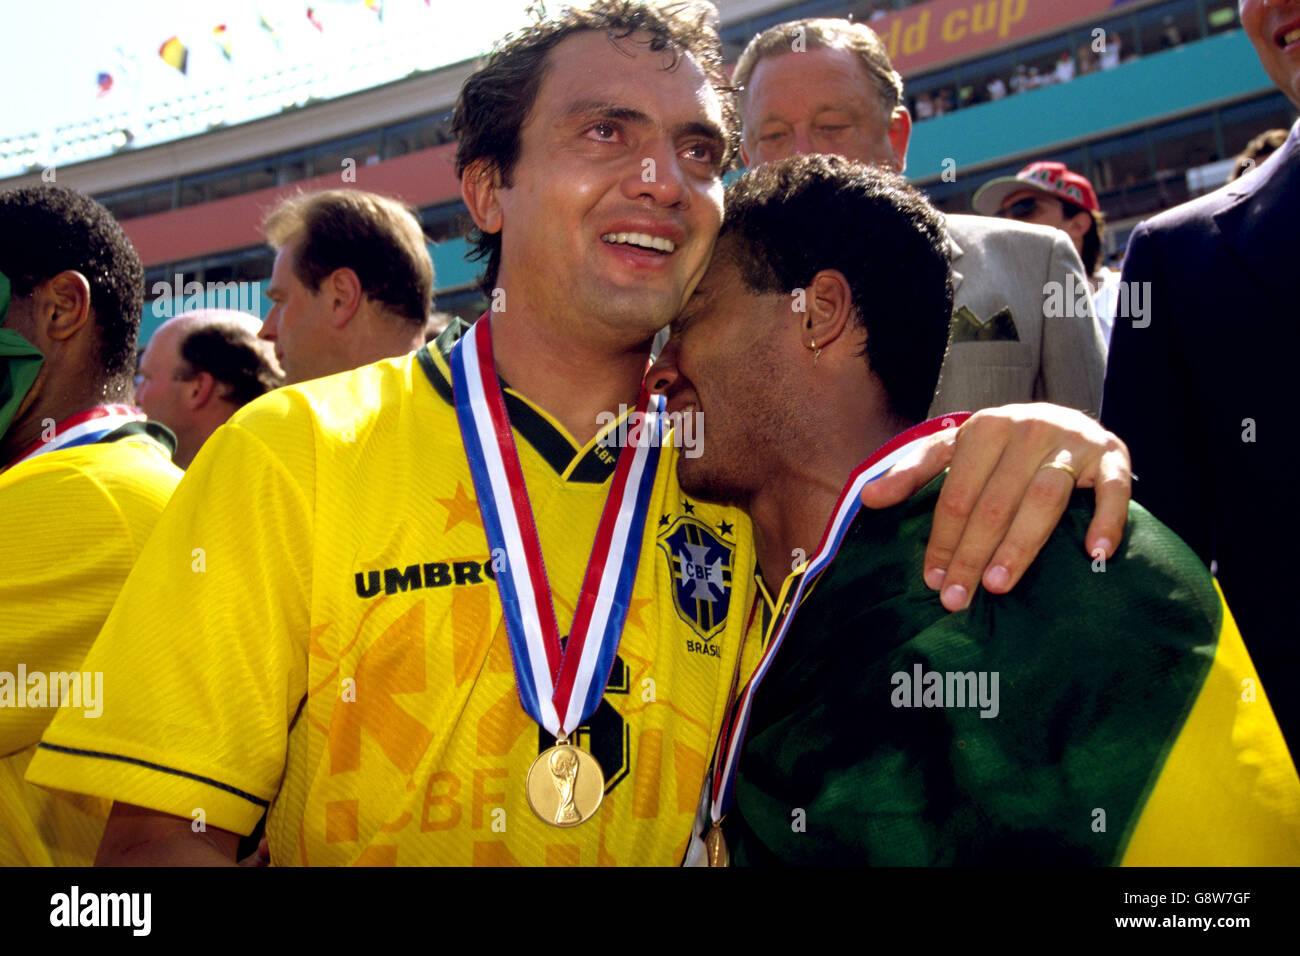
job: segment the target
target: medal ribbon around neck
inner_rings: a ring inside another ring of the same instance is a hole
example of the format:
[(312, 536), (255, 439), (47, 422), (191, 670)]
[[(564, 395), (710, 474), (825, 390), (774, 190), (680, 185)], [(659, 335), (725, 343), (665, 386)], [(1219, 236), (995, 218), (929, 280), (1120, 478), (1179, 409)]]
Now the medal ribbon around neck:
[(67, 418), (57, 424), (53, 437), (49, 440), (39, 440), (28, 447), (5, 467), (12, 467), (22, 462), (59, 449), (94, 443), (127, 423), (147, 421), (147, 417), (143, 411), (133, 406), (113, 404), (97, 406)]
[(456, 343), (449, 358), (457, 416), (490, 549), (506, 555), (506, 566), (495, 577), (508, 633), (517, 685), (523, 709), (557, 739), (565, 738), (595, 711), (604, 693), (629, 608), (649, 502), (663, 441), (665, 399), (642, 388), (637, 407), (646, 425), (639, 443), (622, 447), (579, 596), (568, 642), (561, 647), (548, 578), (515, 442), (493, 360), (489, 320), (485, 315)]
[(781, 621), (752, 676), (728, 711), (714, 756), (711, 784), (710, 822), (716, 827), (734, 803), (734, 785), (740, 754), (750, 718), (754, 695), (769, 669), (791, 625), (809, 587), (834, 558), (854, 517), (861, 507), (860, 493), (864, 486), (880, 477), (912, 450), (917, 442), (945, 429), (958, 426), (969, 417), (969, 413), (958, 413), (926, 421), (895, 436), (855, 468), (840, 495), (817, 550), (810, 559), (790, 601), (790, 609)]

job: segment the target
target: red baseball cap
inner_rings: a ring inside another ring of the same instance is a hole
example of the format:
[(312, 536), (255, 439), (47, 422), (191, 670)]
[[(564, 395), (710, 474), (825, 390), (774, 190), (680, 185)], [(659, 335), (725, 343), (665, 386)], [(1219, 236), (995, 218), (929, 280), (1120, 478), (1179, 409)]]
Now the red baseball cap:
[(1061, 162), (1035, 162), (1024, 168), (1015, 177), (1000, 177), (988, 182), (977, 191), (972, 200), (972, 205), (976, 212), (985, 215), (997, 215), (1008, 196), (1027, 189), (1040, 192), (1072, 203), (1092, 212), (1100, 212), (1100, 207), (1095, 191), (1087, 178), (1071, 171)]

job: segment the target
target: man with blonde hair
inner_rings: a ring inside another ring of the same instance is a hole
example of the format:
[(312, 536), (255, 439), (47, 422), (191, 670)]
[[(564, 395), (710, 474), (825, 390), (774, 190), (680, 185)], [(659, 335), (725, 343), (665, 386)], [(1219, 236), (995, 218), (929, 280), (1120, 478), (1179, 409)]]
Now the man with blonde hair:
[(432, 305), (433, 267), (420, 224), (409, 208), (394, 200), (366, 191), (343, 189), (291, 196), (273, 208), (263, 226), (270, 244), (277, 252), (267, 296), (273, 302), (259, 336), (274, 343), (276, 355), (290, 384), (340, 372), (413, 351), (423, 345), (425, 321)]

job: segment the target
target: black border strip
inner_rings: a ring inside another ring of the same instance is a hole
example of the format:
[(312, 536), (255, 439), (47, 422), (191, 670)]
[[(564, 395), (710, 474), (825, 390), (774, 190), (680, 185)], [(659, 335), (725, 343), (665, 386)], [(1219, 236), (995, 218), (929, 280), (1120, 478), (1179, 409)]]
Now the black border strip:
[(269, 808), (269, 802), (261, 799), (227, 784), (192, 773), (143, 760), (110, 753), (53, 745), (43, 741), (38, 743), (38, 748), (75, 756), (91, 757), (117, 761), (142, 767), (153, 770), (178, 776), (208, 785), (240, 797), (263, 809)]

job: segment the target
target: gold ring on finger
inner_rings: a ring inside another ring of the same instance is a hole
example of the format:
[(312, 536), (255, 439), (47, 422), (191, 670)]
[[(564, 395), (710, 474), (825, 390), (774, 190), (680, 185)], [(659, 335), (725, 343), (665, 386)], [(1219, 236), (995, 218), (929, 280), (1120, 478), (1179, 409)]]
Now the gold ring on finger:
[(1048, 469), (1056, 469), (1068, 473), (1076, 485), (1078, 481), (1078, 475), (1071, 465), (1066, 462), (1058, 460), (1053, 460), (1040, 466), (1039, 470)]

